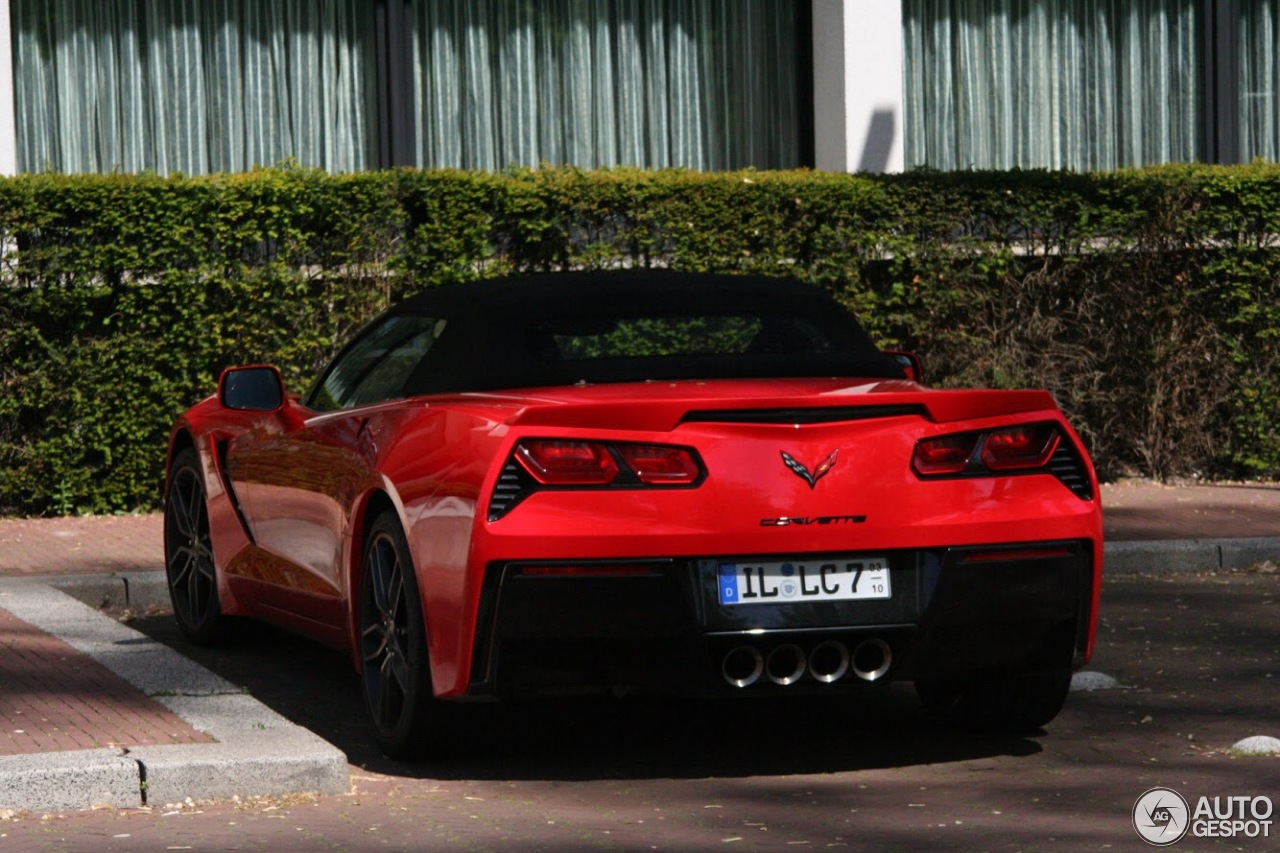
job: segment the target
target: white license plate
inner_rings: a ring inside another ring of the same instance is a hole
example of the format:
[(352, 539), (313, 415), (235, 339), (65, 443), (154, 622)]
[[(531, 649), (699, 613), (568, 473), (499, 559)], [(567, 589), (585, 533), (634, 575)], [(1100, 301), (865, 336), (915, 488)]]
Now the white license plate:
[(887, 559), (882, 557), (866, 557), (857, 559), (763, 562), (720, 564), (718, 570), (719, 601), (723, 605), (772, 604), (800, 602), (887, 599), (892, 595)]

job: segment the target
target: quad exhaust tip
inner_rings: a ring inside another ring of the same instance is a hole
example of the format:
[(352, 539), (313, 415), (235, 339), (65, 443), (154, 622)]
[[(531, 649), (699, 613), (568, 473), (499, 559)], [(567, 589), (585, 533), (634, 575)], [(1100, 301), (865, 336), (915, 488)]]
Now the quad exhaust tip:
[(847, 647), (842, 643), (831, 639), (820, 643), (814, 647), (809, 656), (809, 670), (817, 681), (824, 683), (832, 683), (838, 680), (848, 672), (851, 661), (850, 653)]
[(744, 645), (735, 648), (726, 654), (722, 662), (722, 675), (729, 684), (743, 689), (755, 683), (763, 674), (765, 665), (764, 658), (756, 648)]
[(852, 668), (855, 675), (865, 681), (872, 682), (877, 680), (886, 674), (892, 662), (892, 650), (886, 642), (879, 638), (872, 638), (864, 641), (855, 648), (852, 657)]
[(738, 688), (750, 687), (763, 677), (775, 684), (786, 686), (796, 683), (807, 673), (820, 683), (835, 683), (850, 672), (863, 681), (874, 682), (883, 677), (891, 667), (893, 656), (892, 648), (881, 638), (876, 637), (861, 641), (851, 650), (844, 643), (834, 640), (823, 640), (806, 653), (798, 644), (784, 644), (773, 648), (767, 656), (754, 646), (743, 645), (733, 648), (722, 658), (721, 675), (727, 683)]
[(770, 681), (783, 686), (792, 684), (799, 680), (805, 673), (807, 669), (807, 659), (803, 650), (798, 646), (791, 644), (775, 647), (769, 654), (766, 660), (765, 671)]

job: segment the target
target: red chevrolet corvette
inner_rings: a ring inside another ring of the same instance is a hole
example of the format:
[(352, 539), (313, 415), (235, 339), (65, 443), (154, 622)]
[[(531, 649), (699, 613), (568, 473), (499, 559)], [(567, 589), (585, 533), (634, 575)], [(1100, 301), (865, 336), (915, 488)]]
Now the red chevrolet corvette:
[(432, 289), (395, 306), (364, 328), (301, 398), (287, 393), (274, 367), (227, 369), (215, 394), (184, 413), (171, 432), (164, 535), (168, 578), (178, 625), (194, 643), (214, 641), (228, 616), (251, 616), (351, 651), (379, 743), (390, 755), (419, 752), (446, 738), (445, 703), (609, 689), (743, 696), (849, 692), (896, 680), (912, 680), (927, 710), (945, 726), (1034, 731), (1059, 713), (1074, 670), (1092, 654), (1101, 571), (1102, 533), (1096, 473), (1078, 438), (1046, 391), (932, 390), (919, 383), (918, 361), (880, 352), (848, 312), (816, 288), (780, 279), (623, 271), (512, 278)]

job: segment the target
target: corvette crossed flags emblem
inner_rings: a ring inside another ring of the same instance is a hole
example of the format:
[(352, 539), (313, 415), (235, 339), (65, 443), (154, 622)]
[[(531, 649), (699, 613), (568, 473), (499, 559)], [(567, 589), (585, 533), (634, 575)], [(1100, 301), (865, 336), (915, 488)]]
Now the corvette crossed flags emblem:
[(786, 452), (782, 451), (781, 456), (784, 463), (790, 470), (807, 482), (812, 490), (816, 487), (816, 483), (836, 465), (838, 450), (832, 452), (811, 472), (808, 468)]

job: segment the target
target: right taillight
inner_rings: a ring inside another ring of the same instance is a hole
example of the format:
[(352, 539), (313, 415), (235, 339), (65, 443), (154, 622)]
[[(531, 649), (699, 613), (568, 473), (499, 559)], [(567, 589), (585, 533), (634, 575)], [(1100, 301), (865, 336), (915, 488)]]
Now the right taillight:
[(1062, 433), (1054, 423), (1037, 423), (934, 437), (917, 442), (912, 457), (912, 468), (920, 477), (975, 476), (1045, 469), (1062, 440)]
[(997, 430), (986, 434), (983, 444), (982, 460), (986, 467), (994, 471), (1005, 471), (1042, 468), (1052, 456), (1060, 440), (1060, 434), (1053, 424), (1032, 424)]

